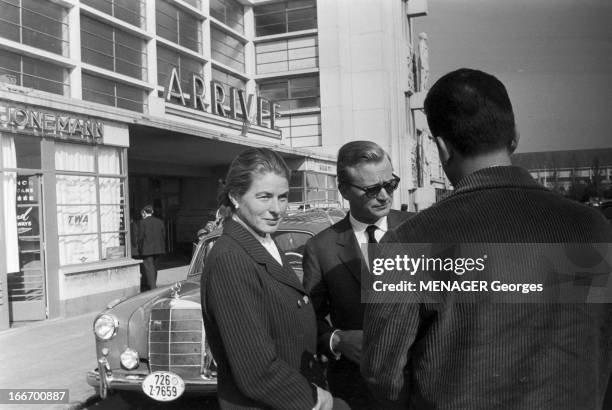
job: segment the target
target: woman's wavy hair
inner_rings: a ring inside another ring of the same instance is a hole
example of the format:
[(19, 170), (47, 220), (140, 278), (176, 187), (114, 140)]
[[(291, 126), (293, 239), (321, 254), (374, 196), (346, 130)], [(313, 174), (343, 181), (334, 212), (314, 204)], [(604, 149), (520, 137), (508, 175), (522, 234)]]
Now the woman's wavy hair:
[(219, 192), (218, 199), (218, 203), (220, 216), (224, 219), (229, 218), (236, 210), (233, 203), (230, 199), (230, 195), (235, 198), (239, 198), (247, 192), (252, 183), (254, 175), (258, 174), (273, 173), (290, 180), (291, 171), (281, 156), (277, 153), (267, 148), (248, 148), (241, 152), (233, 159), (224, 182)]

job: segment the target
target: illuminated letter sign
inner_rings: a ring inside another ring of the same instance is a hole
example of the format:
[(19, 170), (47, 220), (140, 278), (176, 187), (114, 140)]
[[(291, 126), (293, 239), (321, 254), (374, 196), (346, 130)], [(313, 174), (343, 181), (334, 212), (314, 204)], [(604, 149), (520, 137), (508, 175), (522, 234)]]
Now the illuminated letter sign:
[[(241, 119), (248, 124), (255, 123), (260, 126), (276, 129), (276, 119), (278, 115), (279, 105), (264, 98), (258, 97), (255, 101), (255, 95), (251, 94), (247, 95), (245, 91), (230, 87), (228, 96), (222, 83), (214, 80), (210, 81), (210, 105), (205, 102), (206, 94), (205, 80), (197, 74), (192, 74), (191, 95), (183, 93), (176, 68), (172, 67), (164, 98), (166, 102), (178, 103), (187, 107), (186, 99), (191, 99), (191, 108), (206, 111), (209, 107), (212, 114), (235, 120)], [(254, 102), (256, 106), (256, 113), (254, 121), (251, 119)], [(224, 106), (229, 98), (229, 110)], [(264, 123), (268, 118), (269, 124)], [(238, 104), (240, 111), (236, 111)]]
[(250, 121), (251, 123), (250, 118), (252, 110), (253, 102), (255, 96), (253, 94), (249, 94), (246, 99), (246, 103), (245, 100), (245, 94), (243, 90), (239, 90), (238, 93), (239, 101), (242, 112), (244, 115), (246, 120)]
[(225, 117), (226, 115), (225, 110), (223, 106), (225, 99), (225, 92), (223, 88), (222, 84), (216, 81), (211, 81), (210, 84), (211, 88), (211, 92), (212, 104), (211, 102), (212, 113), (218, 115)]
[[(194, 109), (198, 109), (200, 106), (203, 111), (209, 105), (205, 103), (205, 84), (203, 79), (197, 74), (193, 74), (192, 79), (192, 105)], [(201, 90), (198, 94), (198, 89)]]
[[(172, 98), (176, 98), (180, 99), (182, 105), (186, 105), (185, 100), (177, 74), (176, 68), (173, 68), (171, 72), (170, 78), (165, 90), (165, 100), (170, 102)], [(175, 92), (175, 86), (177, 90)]]

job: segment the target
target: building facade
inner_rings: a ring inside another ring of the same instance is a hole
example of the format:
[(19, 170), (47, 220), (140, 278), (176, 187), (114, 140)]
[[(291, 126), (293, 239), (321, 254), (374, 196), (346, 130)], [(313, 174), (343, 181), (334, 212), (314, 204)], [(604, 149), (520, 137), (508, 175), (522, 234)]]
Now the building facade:
[(601, 200), (607, 200), (612, 199), (612, 149), (595, 149), (517, 153), (512, 156), (512, 164), (528, 169), (534, 179), (549, 189), (576, 200), (596, 204)]
[(335, 155), (340, 145), (355, 139), (372, 139), (389, 151), (402, 181), (396, 203), (410, 203), (418, 184), (411, 160), (403, 153), (416, 151), (414, 115), (411, 105), (420, 95), (411, 20), (428, 12), (425, 0), (293, 0), (289, 1), (205, 0), (0, 0), (0, 176), (0, 262), (0, 314), (0, 330), (11, 322), (68, 316), (99, 309), (112, 299), (139, 291), (139, 260), (132, 258), (131, 223), (143, 205), (151, 203), (168, 228), (168, 253), (186, 257), (197, 230), (215, 215), (217, 191), (232, 158), (247, 146), (268, 146), (280, 152), (294, 171), (290, 185), (291, 208), (341, 206), (335, 179)]

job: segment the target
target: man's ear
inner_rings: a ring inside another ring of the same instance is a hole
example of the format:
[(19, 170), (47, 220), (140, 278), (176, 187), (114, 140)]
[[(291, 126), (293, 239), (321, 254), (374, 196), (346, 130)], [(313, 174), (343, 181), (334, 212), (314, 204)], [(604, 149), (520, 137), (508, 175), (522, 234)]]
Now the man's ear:
[(520, 133), (515, 128), (515, 132), (513, 138), (510, 143), (509, 149), (509, 153), (512, 154), (516, 149), (518, 145), (520, 138)]
[(443, 165), (446, 165), (452, 157), (453, 150), (451, 145), (447, 143), (443, 137), (434, 137), (435, 142), (437, 146), (440, 159)]

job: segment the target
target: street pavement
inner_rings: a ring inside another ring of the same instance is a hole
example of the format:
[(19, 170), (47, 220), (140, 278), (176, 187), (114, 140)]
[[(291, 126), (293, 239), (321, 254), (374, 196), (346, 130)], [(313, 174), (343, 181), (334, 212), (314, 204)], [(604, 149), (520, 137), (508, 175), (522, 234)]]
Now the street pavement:
[(96, 312), (66, 319), (57, 319), (40, 322), (22, 327), (14, 328), (0, 332), (0, 361), (2, 368), (0, 375), (0, 389), (69, 389), (69, 404), (43, 404), (39, 405), (27, 404), (0, 404), (1, 409), (70, 409), (79, 408), (89, 399), (95, 399), (95, 390), (86, 383), (85, 375), (88, 370), (96, 366), (95, 344), (92, 325)]
[[(86, 383), (86, 372), (96, 367), (95, 338), (92, 328), (94, 319), (98, 311), (74, 317), (54, 319), (32, 323), (0, 332), (0, 389), (69, 389), (69, 404), (0, 404), (0, 409), (67, 409), (94, 408), (99, 398), (92, 387)], [(185, 278), (187, 266), (159, 271), (158, 286), (166, 285)], [(112, 409), (128, 408), (115, 405)]]

